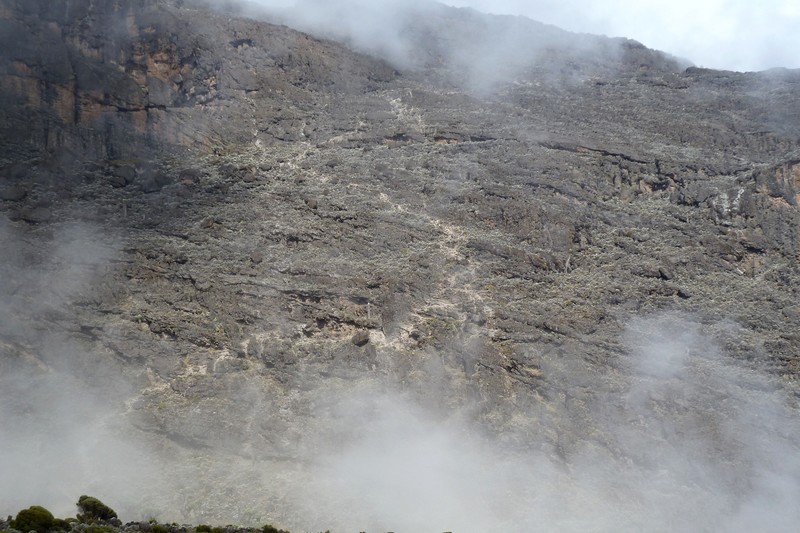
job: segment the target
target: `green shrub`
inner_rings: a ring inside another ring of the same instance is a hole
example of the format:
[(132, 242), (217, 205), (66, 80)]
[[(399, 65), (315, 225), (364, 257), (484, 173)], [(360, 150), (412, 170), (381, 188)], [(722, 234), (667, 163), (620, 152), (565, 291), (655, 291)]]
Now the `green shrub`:
[(51, 530), (67, 531), (71, 529), (70, 521), (65, 519), (55, 518)]
[(210, 525), (203, 524), (199, 525), (195, 528), (196, 533), (211, 533), (212, 529)]
[(81, 533), (114, 533), (114, 528), (104, 525), (88, 525)]
[(79, 511), (77, 517), (79, 521), (84, 523), (100, 521), (106, 521), (118, 518), (116, 512), (96, 498), (89, 496), (81, 495), (77, 504)]
[(165, 525), (160, 524), (156, 522), (157, 523), (151, 523), (149, 527), (149, 532), (152, 533), (170, 533), (170, 528), (169, 528)]
[(34, 530), (40, 533), (48, 533), (54, 526), (55, 519), (51, 512), (43, 507), (34, 505), (24, 510), (20, 510), (15, 519), (11, 521), (10, 526), (14, 529), (27, 533)]
[(263, 526), (262, 531), (264, 533), (288, 533), (290, 532), (280, 529), (268, 524)]

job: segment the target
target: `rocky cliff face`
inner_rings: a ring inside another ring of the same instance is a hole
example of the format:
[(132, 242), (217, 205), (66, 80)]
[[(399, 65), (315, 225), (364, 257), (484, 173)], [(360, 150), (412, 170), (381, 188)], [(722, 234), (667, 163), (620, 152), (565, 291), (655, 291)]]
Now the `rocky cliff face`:
[[(400, 442), (416, 442), (384, 417), (429, 434), (438, 426), (483, 436), (461, 457), (458, 440), (436, 439), (466, 463), (487, 456), (497, 464), (516, 456), (523, 471), (543, 476), (551, 486), (577, 486), (598, 509), (619, 504), (603, 498), (608, 485), (567, 472), (597, 462), (619, 469), (620, 494), (650, 493), (635, 480), (664, 470), (656, 458), (685, 453), (714, 472), (708, 484), (692, 475), (668, 477), (666, 508), (647, 501), (637, 510), (659, 508), (688, 528), (702, 522), (704, 504), (734, 509), (752, 494), (726, 481), (755, 479), (741, 464), (774, 473), (769, 461), (793, 448), (792, 414), (754, 425), (750, 404), (765, 405), (778, 386), (781, 409), (796, 400), (800, 314), (797, 302), (800, 171), (800, 73), (791, 70), (744, 74), (689, 68), (635, 43), (584, 37), (512, 40), (513, 47), (532, 47), (488, 86), (474, 83), (481, 41), (522, 23), (443, 8), (415, 29), (414, 63), (373, 56), (281, 26), (180, 1), (59, 2), (0, 0), (2, 93), (0, 196), (3, 304), (0, 325), (0, 381), (8, 392), (0, 420), (17, 428), (14, 443), (39, 440), (42, 424), (54, 424), (64, 436), (80, 425), (102, 445), (96, 467), (71, 451), (45, 448), (40, 457), (80, 465), (67, 478), (95, 483), (116, 509), (145, 508), (177, 520), (280, 523), (289, 526), (399, 527), (369, 513), (381, 503), (336, 485), (336, 478), (361, 483), (329, 468), (352, 453), (370, 457), (361, 447), (377, 427)], [(554, 516), (525, 514), (522, 502), (551, 495), (543, 486), (477, 477), (488, 487), (521, 495), (471, 523), (520, 531)], [(42, 480), (14, 470), (24, 506), (41, 491)], [(756, 427), (774, 444), (755, 454), (731, 432), (745, 433)], [(26, 463), (26, 447), (7, 441), (9, 465)], [(31, 385), (54, 392), (30, 397), (20, 392)], [(645, 527), (632, 507), (629, 528)], [(391, 455), (394, 443), (378, 439), (376, 446)], [(124, 462), (126, 484), (113, 479)], [(790, 482), (798, 471), (787, 458)]]
[[(164, 143), (210, 148), (213, 143), (250, 141), (255, 135), (252, 124), (262, 113), (254, 106), (296, 104), (309, 101), (307, 91), (324, 83), (330, 91), (347, 88), (352, 91), (373, 79), (392, 78), (394, 71), (380, 62), (365, 60), (351, 72), (343, 49), (330, 43), (324, 44), (276, 25), (263, 32), (253, 21), (229, 18), (157, 1), (99, 3), (88, 0), (55, 4), (46, 2), (4, 2), (2, 14), (4, 47), (4, 107), (10, 115), (4, 137), (30, 150), (74, 150), (84, 159), (127, 159), (143, 149), (151, 151)], [(279, 123), (286, 117), (269, 115)], [(20, 135), (20, 124), (30, 126)]]

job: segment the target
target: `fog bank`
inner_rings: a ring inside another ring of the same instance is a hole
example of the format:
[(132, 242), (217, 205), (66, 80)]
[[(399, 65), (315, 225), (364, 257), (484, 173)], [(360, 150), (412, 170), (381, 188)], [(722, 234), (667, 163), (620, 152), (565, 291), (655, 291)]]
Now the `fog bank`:
[[(260, 524), (270, 522), (299, 531), (451, 531), (465, 533), (490, 530), (522, 533), (538, 529), (565, 531), (788, 531), (800, 520), (800, 430), (796, 409), (777, 381), (756, 367), (726, 355), (699, 320), (669, 314), (629, 320), (622, 340), (626, 353), (611, 367), (594, 367), (568, 354), (542, 364), (545, 383), (531, 394), (540, 407), (523, 411), (514, 396), (465, 400), (458, 409), (443, 408), (462, 379), (432, 352), (423, 395), (381, 373), (322, 380), (300, 375), (300, 383), (317, 384), (286, 391), (302, 409), (279, 415), (293, 422), (294, 452), (268, 450), (262, 421), (278, 415), (275, 391), (253, 381), (244, 389), (227, 391), (230, 409), (247, 413), (243, 426), (226, 430), (244, 436), (242, 443), (223, 440), (214, 448), (182, 447), (173, 440), (137, 429), (131, 411), (144, 383), (132, 381), (118, 364), (89, 345), (36, 333), (30, 325), (12, 321), (46, 306), (51, 314), (86, 290), (93, 273), (114, 256), (114, 243), (86, 226), (75, 226), (59, 236), (58, 245), (23, 273), (13, 258), (4, 263), (2, 352), (4, 368), (0, 380), (0, 467), (5, 481), (0, 488), (1, 513), (11, 514), (34, 503), (44, 505), (60, 516), (72, 516), (77, 495), (94, 494), (116, 509), (123, 520), (154, 518), (164, 521)], [(485, 400), (509, 406), (525, 423), (502, 422), (507, 430), (477, 416)], [(27, 264), (39, 253), (9, 226), (2, 226), (2, 241)], [(737, 327), (723, 324), (710, 327), (736, 341)], [(577, 393), (586, 383), (592, 384), (589, 396)]]
[[(539, 528), (562, 531), (787, 531), (800, 519), (800, 511), (793, 503), (800, 495), (800, 447), (797, 415), (778, 385), (765, 375), (727, 358), (701, 331), (700, 324), (670, 315), (631, 321), (625, 338), (631, 355), (623, 364), (622, 387), (604, 385), (600, 375), (588, 425), (565, 450), (552, 447), (546, 435), (565, 430), (542, 420), (539, 434), (530, 434), (528, 452), (505, 448), (500, 438), (470, 423), (462, 411), (441, 419), (407, 394), (363, 390), (336, 402), (325, 418), (336, 422), (327, 426), (311, 460), (315, 465), (313, 482), (300, 490), (298, 501), (307, 503), (304, 514), (336, 521), (338, 531), (531, 531)], [(570, 391), (570, 375), (559, 376), (558, 386)]]

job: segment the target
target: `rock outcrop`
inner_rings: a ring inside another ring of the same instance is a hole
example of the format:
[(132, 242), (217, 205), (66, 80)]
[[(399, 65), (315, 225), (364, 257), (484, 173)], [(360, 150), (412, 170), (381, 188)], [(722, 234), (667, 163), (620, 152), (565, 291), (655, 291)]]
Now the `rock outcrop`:
[[(68, 372), (100, 386), (103, 401), (127, 401), (117, 409), (130, 434), (184, 465), (174, 473), (220, 484), (210, 499), (204, 486), (165, 494), (153, 507), (194, 520), (256, 521), (246, 511), (268, 500), (277, 522), (306, 527), (279, 486), (257, 477), (249, 465), (260, 464), (281, 480), (314, 478), (305, 461), (324, 442), (346, 442), (330, 403), (355, 391), (402, 390), (435, 414), (461, 409), (503, 446), (569, 462), (591, 441), (610, 461), (627, 455), (592, 405), (626, 409), (621, 396), (633, 351), (624, 334), (634, 316), (685, 316), (716, 348), (688, 343), (686, 352), (722, 351), (727, 359), (772, 375), (793, 395), (800, 366), (798, 241), (800, 174), (800, 72), (780, 70), (747, 74), (691, 68), (636, 43), (585, 37), (592, 47), (570, 47), (564, 39), (537, 44), (537, 54), (488, 87), (463, 74), (465, 56), (444, 53), (483, 28), (488, 38), (514, 22), (441, 8), (441, 17), (418, 27), (418, 62), (406, 66), (281, 26), (180, 1), (0, 0), (0, 248), (6, 251), (0, 264), (0, 375)], [(715, 417), (713, 402), (698, 402), (703, 416)], [(719, 383), (705, 393), (725, 395)]]

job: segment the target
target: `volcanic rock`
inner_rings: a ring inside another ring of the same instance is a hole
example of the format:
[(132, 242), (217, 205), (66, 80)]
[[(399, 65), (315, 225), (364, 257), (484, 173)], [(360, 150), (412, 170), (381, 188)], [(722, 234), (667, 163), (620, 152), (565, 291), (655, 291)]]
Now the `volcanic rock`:
[[(337, 429), (334, 400), (361, 391), (400, 390), (435, 415), (460, 409), (500, 446), (525, 453), (541, 452), (568, 470), (588, 442), (600, 458), (633, 462), (596, 415), (598, 408), (626, 412), (624, 390), (653, 377), (627, 378), (636, 351), (624, 333), (642, 318), (683, 315), (709, 343), (693, 344), (680, 353), (723, 353), (730, 364), (747, 362), (795, 395), (800, 367), (799, 312), (800, 70), (735, 73), (700, 69), (629, 40), (576, 35), (527, 21), (436, 6), (435, 16), (408, 18), (403, 58), (335, 35), (301, 33), (258, 11), (213, 9), (202, 2), (161, 0), (76, 1), (0, 0), (0, 244), (5, 252), (0, 261), (0, 376), (17, 370), (59, 372), (73, 359), (78, 369), (67, 373), (108, 389), (128, 431), (188, 470), (181, 491), (166, 491), (159, 511), (220, 523), (242, 518), (265, 501), (297, 521), (279, 481), (254, 473), (256, 463), (282, 481), (314, 476), (315, 462), (302, 454), (352, 438)], [(695, 406), (706, 419), (725, 392), (709, 385)], [(691, 401), (666, 395), (651, 402), (680, 418)], [(206, 498), (212, 484), (234, 497)]]

